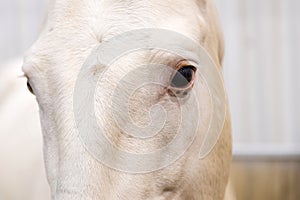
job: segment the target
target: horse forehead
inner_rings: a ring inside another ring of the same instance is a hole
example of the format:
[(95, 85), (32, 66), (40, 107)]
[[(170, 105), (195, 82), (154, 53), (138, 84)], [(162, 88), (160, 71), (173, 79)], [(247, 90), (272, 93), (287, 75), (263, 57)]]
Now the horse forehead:
[(80, 32), (85, 33), (90, 31), (97, 36), (100, 35), (103, 37), (110, 37), (133, 29), (146, 28), (162, 28), (174, 30), (180, 32), (185, 32), (189, 33), (193, 31), (199, 30), (199, 23), (203, 25), (205, 21), (200, 10), (196, 3), (192, 0), (187, 3), (178, 0), (168, 1), (159, 1), (155, 0), (149, 1), (110, 1), (104, 0), (100, 1), (94, 0), (77, 1), (71, 0), (65, 0), (63, 1), (57, 1), (49, 10), (48, 18), (45, 24), (44, 32), (49, 32), (55, 29), (61, 29), (65, 32), (72, 34)]
[[(168, 1), (133, 1), (100, 1), (90, 0), (80, 1), (68, 0), (60, 1), (58, 0), (50, 6), (47, 20), (44, 25), (38, 41), (32, 47), (25, 56), (25, 60), (40, 60), (43, 62), (55, 59), (64, 59), (69, 63), (68, 55), (76, 55), (76, 64), (80, 63), (79, 61), (84, 59), (89, 54), (93, 47), (97, 46), (101, 42), (107, 40), (121, 33), (136, 29), (147, 28), (159, 28), (168, 29), (185, 35), (195, 40), (201, 40), (202, 37), (205, 37), (206, 27), (204, 18), (195, 3), (183, 3), (177, 0), (173, 1), (168, 7)], [(47, 64), (42, 63), (44, 67)]]

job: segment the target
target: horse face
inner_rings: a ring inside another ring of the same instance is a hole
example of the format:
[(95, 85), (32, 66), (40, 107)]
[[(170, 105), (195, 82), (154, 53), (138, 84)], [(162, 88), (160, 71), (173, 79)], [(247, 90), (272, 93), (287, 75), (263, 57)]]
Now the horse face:
[(69, 1), (51, 2), (47, 18), (38, 40), (26, 55), (23, 70), (28, 78), (28, 87), (36, 95), (39, 108), (44, 140), (44, 154), (48, 179), (51, 188), (53, 199), (212, 199), (223, 199), (231, 157), (231, 145), (229, 120), (228, 113), (217, 143), (205, 158), (199, 159), (199, 151), (205, 140), (213, 114), (213, 104), (211, 98), (211, 93), (204, 76), (199, 75), (199, 64), (196, 56), (191, 56), (195, 50), (194, 43), (202, 46), (212, 63), (219, 67), (221, 62), (222, 54), (221, 40), (214, 9), (211, 2), (201, 1), (182, 2), (178, 1), (163, 2), (157, 1), (141, 2), (81, 1)]

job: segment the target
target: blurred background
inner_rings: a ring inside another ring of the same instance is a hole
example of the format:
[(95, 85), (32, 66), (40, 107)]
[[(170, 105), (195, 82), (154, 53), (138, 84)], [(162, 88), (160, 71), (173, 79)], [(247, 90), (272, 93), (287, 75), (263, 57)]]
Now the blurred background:
[[(226, 47), (224, 65), (224, 75), (231, 108), (234, 146), (234, 158), (231, 176), (234, 189), (238, 200), (300, 200), (300, 116), (300, 54), (300, 0), (216, 0), (224, 33)], [(47, 0), (0, 0), (0, 150), (0, 200), (42, 200), (44, 195), (49, 193), (45, 178), (41, 179), (45, 174), (41, 160), (42, 154), (42, 146), (38, 115), (38, 109), (33, 97), (26, 90), (26, 80), (17, 77), (21, 74), (22, 54), (27, 50), (37, 37), (46, 9)], [(31, 160), (27, 160), (32, 154), (36, 155)]]
[(298, 21), (300, 17), (300, 1), (294, 0), (216, 0), (224, 33), (226, 47), (224, 65), (224, 74), (231, 107), (232, 117), (234, 148), (234, 160), (232, 168), (232, 179), (237, 199), (242, 200), (293, 200), (300, 199), (300, 104), (300, 59), (299, 55), (300, 49), (300, 25)]

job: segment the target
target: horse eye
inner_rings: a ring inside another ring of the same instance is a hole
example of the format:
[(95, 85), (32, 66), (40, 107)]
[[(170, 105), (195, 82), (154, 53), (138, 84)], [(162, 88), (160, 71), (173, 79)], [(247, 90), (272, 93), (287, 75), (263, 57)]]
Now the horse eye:
[(34, 94), (33, 90), (29, 82), (29, 80), (27, 80), (27, 87), (29, 91), (33, 94)]
[(180, 68), (176, 73), (171, 82), (171, 86), (177, 88), (184, 88), (189, 86), (193, 81), (195, 76), (196, 68), (193, 66), (185, 66), (181, 68)]

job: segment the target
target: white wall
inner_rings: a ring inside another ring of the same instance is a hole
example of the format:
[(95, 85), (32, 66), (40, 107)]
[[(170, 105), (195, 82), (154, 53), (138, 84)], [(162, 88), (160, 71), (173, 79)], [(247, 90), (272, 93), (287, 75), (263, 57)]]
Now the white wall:
[(232, 111), (235, 152), (242, 154), (300, 154), (300, 52), (300, 25), (299, 21), (300, 17), (300, 0), (216, 0), (222, 22), (226, 43), (226, 55), (224, 65), (224, 73)]
[(37, 37), (39, 28), (43, 19), (43, 17), (47, 0), (0, 0), (0, 63), (10, 58), (23, 54), (25, 50), (27, 50)]

